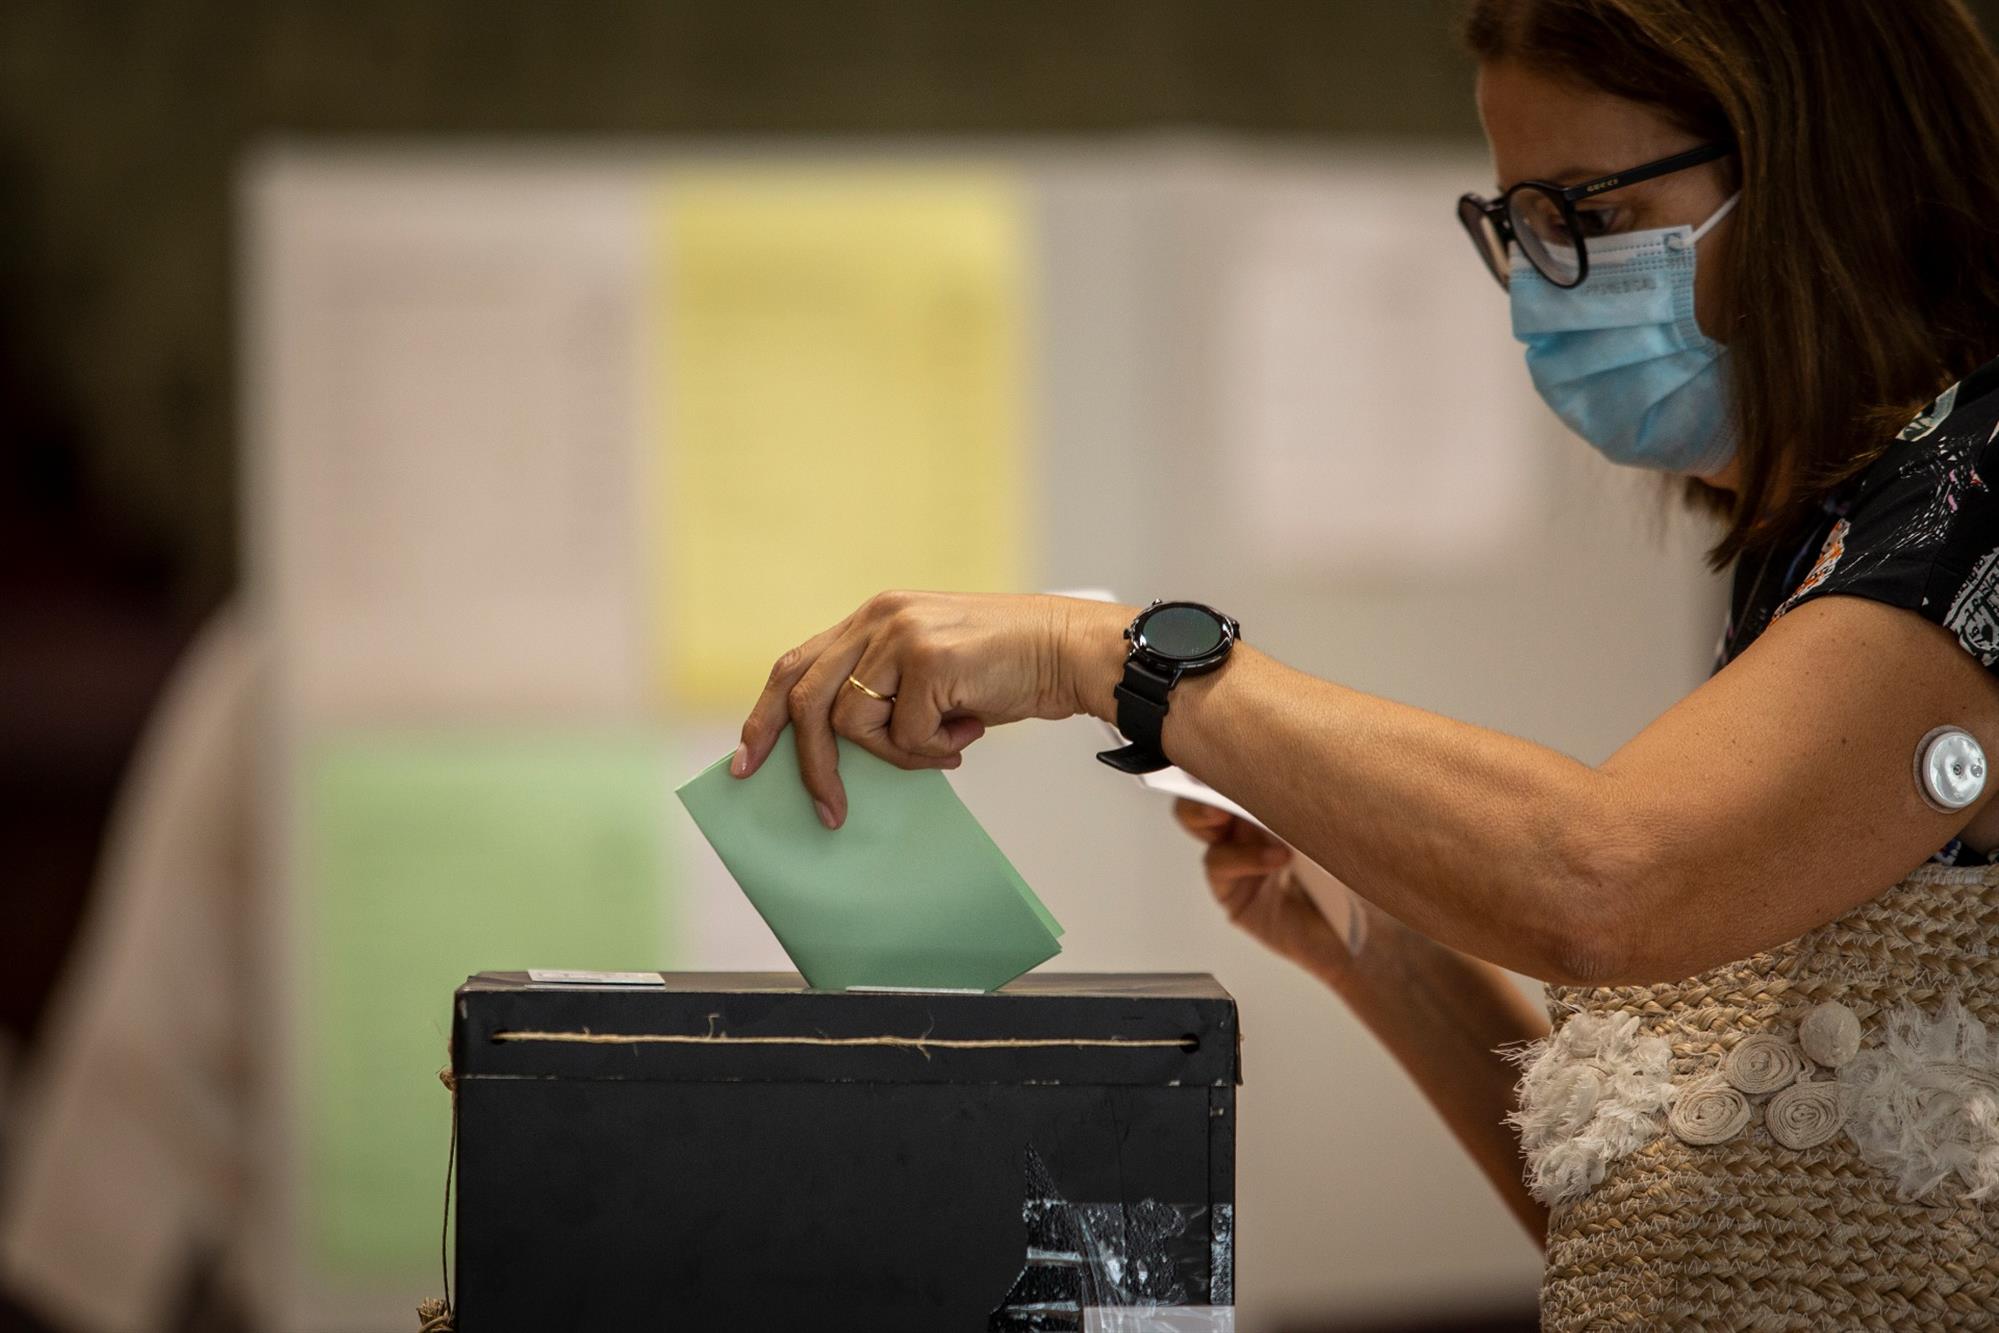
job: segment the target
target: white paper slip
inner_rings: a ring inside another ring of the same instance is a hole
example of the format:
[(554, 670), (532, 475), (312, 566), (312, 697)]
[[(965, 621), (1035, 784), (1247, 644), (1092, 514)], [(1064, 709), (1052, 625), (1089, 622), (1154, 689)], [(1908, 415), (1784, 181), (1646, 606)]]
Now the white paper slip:
[(665, 982), (662, 974), (655, 972), (620, 972), (529, 969), (528, 974), (531, 983), (610, 985), (623, 986), (663, 986)]
[[(1152, 790), (1219, 808), (1269, 833), (1265, 825), (1238, 803), (1213, 788), (1200, 779), (1174, 765), (1154, 772), (1137, 775), (1140, 785)], [(1120, 746), (1125, 740), (1117, 729), (1106, 724), (1105, 729)]]
[[(1140, 784), (1152, 790), (1214, 806), (1268, 831), (1264, 825), (1239, 804), (1217, 791), (1201, 780), (1175, 766), (1136, 776)], [(1052, 595), (1104, 602), (1117, 602), (1117, 598), (1110, 590), (1097, 588), (1055, 590)], [(1115, 746), (1123, 746), (1127, 739), (1111, 723), (1100, 723)]]
[[(1293, 846), (1295, 858), (1290, 870), (1353, 955), (1358, 954), (1366, 939), (1366, 916), (1357, 897), (1341, 881)], [(1153, 772), (1136, 775), (1137, 781), (1148, 789), (1221, 809), (1274, 837), (1278, 836), (1244, 807), (1195, 776), (1173, 765)], [(1063, 590), (1055, 595), (1110, 602), (1118, 600), (1109, 591), (1098, 589)], [(1099, 721), (1115, 745), (1125, 744), (1125, 738), (1115, 726)]]

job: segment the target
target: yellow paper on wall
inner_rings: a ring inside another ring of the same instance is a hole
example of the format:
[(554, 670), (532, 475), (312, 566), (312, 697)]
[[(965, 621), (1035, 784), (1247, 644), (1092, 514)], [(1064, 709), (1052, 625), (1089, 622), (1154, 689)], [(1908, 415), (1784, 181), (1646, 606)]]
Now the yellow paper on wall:
[(777, 656), (887, 587), (998, 591), (1023, 586), (1027, 223), (1021, 190), (1005, 175), (960, 169), (750, 168), (676, 175), (660, 196), (654, 231), (662, 312), (655, 373), (660, 434), (653, 483), (659, 565), (654, 621), (658, 668), (672, 704), (731, 712), (748, 706)]

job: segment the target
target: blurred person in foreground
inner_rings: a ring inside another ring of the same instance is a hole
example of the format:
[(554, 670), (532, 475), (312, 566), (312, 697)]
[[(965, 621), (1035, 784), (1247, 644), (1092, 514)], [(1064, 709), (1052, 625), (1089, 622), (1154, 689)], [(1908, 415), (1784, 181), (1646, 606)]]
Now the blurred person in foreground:
[[(1182, 804), (1216, 896), (1236, 922), (1326, 981), (1395, 1052), (1547, 1251), (1545, 1327), (1989, 1327), (1999, 1316), (1999, 881), (1999, 818), (1983, 760), (1999, 725), (1999, 67), (1960, 0), (1474, 0), (1466, 26), (1499, 193), (1459, 200), (1459, 215), (1506, 298), (1536, 387), (1579, 438), (1617, 462), (1673, 475), (1719, 525), (1713, 562), (1733, 568), (1733, 601), (1712, 677), (1600, 765), (1300, 674), (1241, 642), (1232, 619), (1192, 602), (1135, 609), (1050, 597), (885, 593), (782, 657), (744, 726), (733, 772), (747, 776), (794, 725), (804, 785), (830, 828), (845, 820), (835, 735), (907, 767), (953, 767), (988, 725), (1085, 713), (1116, 723), (1132, 744), (1106, 757), (1131, 772), (1176, 763), (1235, 800), (1283, 840), (1205, 806)], [(1293, 874), (1294, 847), (1357, 894), (1365, 930), (1337, 929)], [(1554, 1030), (1497, 968), (1545, 980)]]

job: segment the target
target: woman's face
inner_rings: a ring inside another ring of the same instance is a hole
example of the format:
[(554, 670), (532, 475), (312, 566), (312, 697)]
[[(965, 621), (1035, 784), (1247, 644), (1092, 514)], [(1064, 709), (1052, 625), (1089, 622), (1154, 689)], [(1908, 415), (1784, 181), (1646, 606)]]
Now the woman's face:
[[(1491, 149), (1499, 190), (1527, 178), (1569, 186), (1653, 161), (1699, 146), (1699, 141), (1653, 108), (1577, 83), (1553, 79), (1510, 60), (1482, 64), (1477, 79), (1477, 103)], [(1733, 190), (1729, 158), (1598, 195), (1577, 204), (1585, 237), (1703, 223), (1724, 204)], [(1696, 317), (1704, 332), (1721, 342), (1728, 323), (1721, 265), (1712, 261), (1735, 217), (1732, 212), (1700, 241), (1696, 275)], [(1733, 464), (1725, 473), (1703, 479), (1725, 487), (1732, 479)]]

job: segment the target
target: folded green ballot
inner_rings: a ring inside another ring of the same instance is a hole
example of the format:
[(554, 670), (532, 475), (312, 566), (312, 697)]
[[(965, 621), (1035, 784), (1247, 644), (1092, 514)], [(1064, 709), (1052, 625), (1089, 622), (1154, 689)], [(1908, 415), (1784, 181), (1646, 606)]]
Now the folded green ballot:
[(810, 985), (824, 989), (883, 988), (992, 990), (1058, 953), (1061, 928), (938, 771), (905, 772), (843, 739), (839, 743), (839, 770), (848, 795), (848, 819), (838, 831), (821, 825), (799, 776), (793, 731), (787, 727), (765, 764), (746, 780), (730, 776), (727, 755), (677, 789), (681, 801)]

